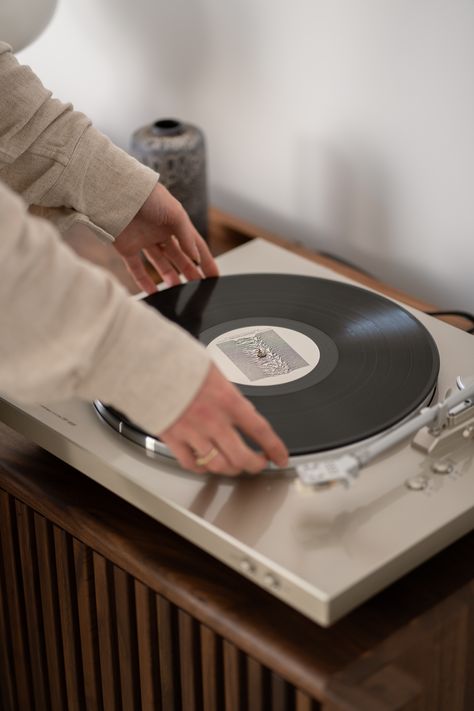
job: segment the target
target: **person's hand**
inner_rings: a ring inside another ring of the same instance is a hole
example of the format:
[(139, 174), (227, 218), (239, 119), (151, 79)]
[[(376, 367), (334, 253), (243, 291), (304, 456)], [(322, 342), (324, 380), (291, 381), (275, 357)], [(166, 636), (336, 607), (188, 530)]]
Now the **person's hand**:
[[(212, 365), (208, 375), (197, 395), (181, 416), (170, 427), (157, 435), (168, 446), (183, 467), (196, 473), (210, 472), (231, 475), (235, 475), (243, 471), (250, 473), (259, 473), (271, 461), (281, 468), (287, 465), (288, 453), (285, 446), (265, 418), (259, 414), (249, 400), (244, 397), (237, 388), (222, 375), (216, 366)], [(256, 452), (245, 443), (239, 431), (249, 437), (263, 452)]]
[(212, 256), (206, 243), (193, 226), (189, 217), (181, 205), (164, 186), (158, 183), (139, 211), (129, 224), (115, 239), (114, 246), (122, 257), (128, 269), (141, 289), (148, 293), (155, 293), (156, 284), (146, 270), (142, 255), (148, 260), (168, 286), (178, 285), (182, 274), (188, 281), (208, 276), (219, 276), (218, 267)]

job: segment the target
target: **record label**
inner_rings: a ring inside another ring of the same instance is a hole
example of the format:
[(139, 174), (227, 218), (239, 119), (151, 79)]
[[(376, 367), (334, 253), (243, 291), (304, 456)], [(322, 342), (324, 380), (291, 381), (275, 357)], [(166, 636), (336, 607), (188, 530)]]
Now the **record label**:
[(320, 359), (320, 350), (314, 341), (304, 334), (295, 330), (278, 326), (260, 325), (255, 327), (248, 327), (233, 329), (222, 334), (208, 344), (207, 349), (213, 360), (227, 378), (234, 383), (264, 387), (286, 383), (302, 378), (315, 368)]

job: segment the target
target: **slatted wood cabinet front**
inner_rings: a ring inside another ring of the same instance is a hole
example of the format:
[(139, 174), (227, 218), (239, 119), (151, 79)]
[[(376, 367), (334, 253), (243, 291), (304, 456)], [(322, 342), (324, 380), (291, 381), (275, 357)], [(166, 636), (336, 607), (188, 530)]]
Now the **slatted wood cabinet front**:
[[(172, 602), (157, 586), (152, 587), (110, 560), (106, 556), (4, 489), (0, 487), (0, 523), (1, 545), (0, 574), (0, 708), (6, 711), (56, 711), (94, 709), (159, 711), (242, 710), (314, 711), (320, 706), (315, 700), (181, 607)], [(80, 516), (76, 510), (71, 519), (71, 529), (80, 529)]]

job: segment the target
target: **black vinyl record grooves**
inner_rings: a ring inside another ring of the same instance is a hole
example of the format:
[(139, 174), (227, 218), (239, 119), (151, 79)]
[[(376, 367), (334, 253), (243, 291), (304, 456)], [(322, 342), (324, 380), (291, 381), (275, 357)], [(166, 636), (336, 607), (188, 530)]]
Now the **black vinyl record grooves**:
[(316, 342), (320, 351), (320, 361), (308, 374), (291, 382), (264, 387), (241, 383), (237, 385), (270, 422), (285, 442), (292, 455), (306, 454), (348, 445), (376, 434), (404, 419), (426, 401), (435, 388), (439, 367), (439, 356), (435, 343), (426, 328), (410, 313), (393, 302), (368, 290), (332, 280), (283, 274), (250, 274), (213, 278), (178, 286), (147, 297), (145, 301), (171, 320), (180, 325), (206, 345), (221, 334), (249, 325), (279, 326), (301, 332)]
[[(217, 343), (224, 352), (223, 358), (233, 357), (237, 366), (247, 373), (237, 385), (270, 422), (287, 446), (291, 455), (302, 455), (345, 446), (375, 435), (401, 421), (426, 402), (435, 389), (439, 368), (439, 355), (433, 339), (426, 328), (409, 312), (388, 299), (365, 289), (337, 281), (287, 274), (247, 274), (206, 279), (174, 287), (147, 297), (145, 301), (169, 319), (180, 325), (204, 344)], [(319, 359), (313, 368), (307, 357), (286, 341), (286, 333), (303, 334), (306, 343), (314, 344)], [(254, 370), (262, 365), (293, 372), (276, 378), (276, 384), (256, 383)], [(246, 328), (257, 332), (257, 340), (251, 340), (253, 353), (237, 348), (238, 335)]]

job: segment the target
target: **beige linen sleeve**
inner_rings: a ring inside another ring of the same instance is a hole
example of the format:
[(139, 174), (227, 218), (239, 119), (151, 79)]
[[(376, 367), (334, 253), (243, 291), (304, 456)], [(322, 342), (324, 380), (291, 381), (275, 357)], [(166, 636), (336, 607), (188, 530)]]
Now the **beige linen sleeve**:
[(60, 400), (73, 396), (89, 400), (98, 397), (124, 412), (135, 422), (149, 432), (160, 433), (176, 420), (197, 393), (208, 371), (209, 360), (203, 347), (182, 330), (157, 314), (153, 309), (131, 299), (122, 287), (102, 270), (80, 259), (60, 240), (57, 231), (46, 221), (28, 215), (25, 203), (0, 182), (0, 390), (16, 399), (31, 402)]
[[(63, 208), (60, 215), (63, 229), (69, 227), (75, 219), (90, 220), (100, 234), (113, 239), (127, 226), (150, 194), (158, 179), (158, 175), (112, 144), (110, 140), (92, 126), (90, 120), (83, 114), (73, 110), (71, 104), (65, 104), (52, 97), (29, 67), (19, 64), (6, 43), (0, 42), (0, 178), (29, 204), (46, 208)], [(54, 215), (55, 210), (42, 213)]]

